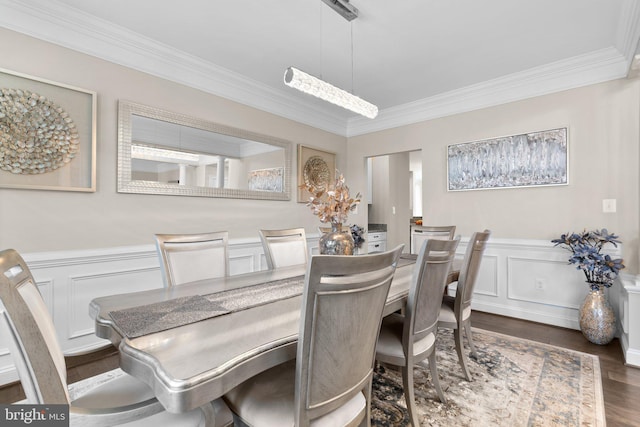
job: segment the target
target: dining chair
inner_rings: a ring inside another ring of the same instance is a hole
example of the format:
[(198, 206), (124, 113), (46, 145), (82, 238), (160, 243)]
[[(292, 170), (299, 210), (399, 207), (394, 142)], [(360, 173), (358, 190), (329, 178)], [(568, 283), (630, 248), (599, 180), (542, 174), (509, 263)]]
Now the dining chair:
[(434, 226), (424, 225), (416, 227), (416, 231), (420, 231), (421, 234), (429, 238), (434, 239), (449, 240), (453, 240), (454, 238), (456, 227), (455, 225), (449, 226)]
[(451, 240), (430, 239), (423, 242), (414, 267), (404, 314), (394, 313), (383, 319), (376, 351), (376, 360), (382, 363), (402, 367), (402, 372), (404, 393), (410, 420), (413, 426), (420, 426), (415, 403), (413, 373), (414, 367), (428, 359), (432, 381), (441, 402), (446, 404), (446, 399), (441, 388), (436, 363), (436, 354), (435, 349), (439, 312), (447, 276), (459, 242), (459, 238)]
[(439, 327), (453, 329), (457, 355), (465, 376), (468, 381), (472, 379), (464, 351), (462, 331), (463, 328), (473, 356), (477, 354), (473, 343), (471, 329), (471, 301), (484, 251), (491, 233), (489, 229), (482, 232), (476, 232), (471, 237), (465, 253), (459, 276), (450, 278), (452, 284), (457, 280), (456, 297), (445, 295), (442, 302), (438, 323)]
[(228, 245), (228, 231), (194, 234), (155, 234), (157, 251), (161, 261), (163, 281), (166, 288), (200, 280), (227, 276), (229, 272)]
[(20, 255), (13, 248), (0, 252), (0, 326), (3, 330), (22, 385), (29, 404), (60, 404), (69, 405), (70, 425), (111, 426), (127, 423), (131, 426), (231, 426), (233, 421), (231, 414), (226, 406), (208, 404), (189, 412), (174, 414), (167, 412), (155, 398), (152, 390), (144, 383), (118, 369), (113, 372), (113, 379), (97, 384), (72, 399), (70, 395), (64, 356), (59, 345), (54, 325), (46, 305), (26, 264)]
[(411, 228), (411, 253), (417, 253), (420, 249), (424, 240), (429, 239), (452, 240), (454, 239), (456, 227), (455, 225), (447, 226), (435, 226), (426, 225), (422, 226), (415, 226)]
[(263, 426), (329, 426), (370, 426), (370, 406), (375, 348), (383, 310), (398, 259), (403, 249), (401, 245), (393, 250), (377, 254), (360, 256), (313, 255), (308, 265), (305, 279), (296, 359), (274, 367), (239, 385), (223, 397), (236, 415), (236, 425)]
[(282, 267), (304, 264), (308, 263), (308, 251), (306, 238), (304, 228), (290, 228), (292, 229), (270, 230), (259, 230), (261, 240), (268, 268), (271, 270)]

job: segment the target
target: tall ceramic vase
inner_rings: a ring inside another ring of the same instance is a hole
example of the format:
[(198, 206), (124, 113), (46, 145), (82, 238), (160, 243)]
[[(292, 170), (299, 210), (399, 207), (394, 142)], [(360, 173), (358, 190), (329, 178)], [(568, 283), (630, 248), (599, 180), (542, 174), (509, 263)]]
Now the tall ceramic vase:
[(319, 241), (319, 246), (320, 254), (333, 255), (353, 255), (354, 249), (354, 241), (350, 231), (348, 230), (342, 232), (342, 224), (332, 224), (332, 230), (329, 232), (322, 235)]
[(599, 289), (590, 291), (580, 308), (580, 325), (582, 333), (590, 342), (601, 345), (608, 344), (614, 337), (616, 330), (616, 321), (615, 314), (610, 304), (607, 299), (602, 286)]

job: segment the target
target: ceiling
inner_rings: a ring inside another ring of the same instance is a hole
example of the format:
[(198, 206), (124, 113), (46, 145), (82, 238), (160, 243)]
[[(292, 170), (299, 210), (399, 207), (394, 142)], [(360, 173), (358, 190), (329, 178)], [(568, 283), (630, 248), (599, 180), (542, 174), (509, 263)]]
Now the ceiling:
[[(232, 1), (200, 0), (0, 0), (0, 26), (4, 27), (206, 91), (316, 127), (347, 136), (356, 135), (627, 76), (640, 33), (640, 1), (631, 0), (351, 0), (361, 15), (349, 23), (320, 0), (236, 0)], [(288, 65), (298, 68), (378, 105), (381, 114), (375, 119), (366, 119), (283, 85), (283, 74)]]

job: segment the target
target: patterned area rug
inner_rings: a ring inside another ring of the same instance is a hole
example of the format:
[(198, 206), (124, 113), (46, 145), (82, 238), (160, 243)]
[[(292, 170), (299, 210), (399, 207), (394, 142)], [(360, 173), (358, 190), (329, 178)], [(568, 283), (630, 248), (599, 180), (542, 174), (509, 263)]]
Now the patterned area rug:
[[(473, 377), (473, 382), (467, 382), (458, 363), (452, 331), (440, 330), (437, 341), (437, 358), (441, 384), (448, 400), (447, 404), (441, 404), (431, 383), (428, 368), (417, 367), (414, 371), (416, 401), (422, 426), (592, 426), (606, 426), (599, 362), (596, 356), (482, 330), (474, 329), (474, 341), (478, 354), (478, 358), (469, 357), (469, 367)], [(392, 367), (377, 366), (374, 378), (372, 408), (373, 426), (410, 426), (403, 393), (401, 372)]]

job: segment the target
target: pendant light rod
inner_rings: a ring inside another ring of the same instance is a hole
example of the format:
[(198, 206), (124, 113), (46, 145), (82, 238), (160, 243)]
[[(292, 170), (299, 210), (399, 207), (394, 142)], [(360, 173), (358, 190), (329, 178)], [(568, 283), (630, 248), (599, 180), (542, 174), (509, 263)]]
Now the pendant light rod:
[(353, 19), (357, 18), (359, 13), (358, 9), (350, 4), (348, 0), (321, 0), (325, 3), (331, 7), (335, 11), (343, 17), (348, 21), (352, 21)]
[(326, 82), (293, 67), (290, 67), (285, 70), (284, 77), (284, 83), (288, 86), (296, 89), (364, 116), (371, 119), (375, 118), (378, 113), (378, 107), (342, 89), (336, 87)]
[[(293, 67), (290, 67), (285, 70), (284, 77), (284, 83), (288, 86), (359, 114), (365, 117), (372, 119), (376, 117), (378, 113), (377, 106), (368, 102), (349, 92), (332, 85), (318, 78)], [(325, 3), (349, 22), (358, 17), (358, 9), (351, 5), (348, 0), (321, 0)], [(353, 76), (354, 72), (353, 59), (353, 27), (351, 25), (351, 89), (353, 92)]]

